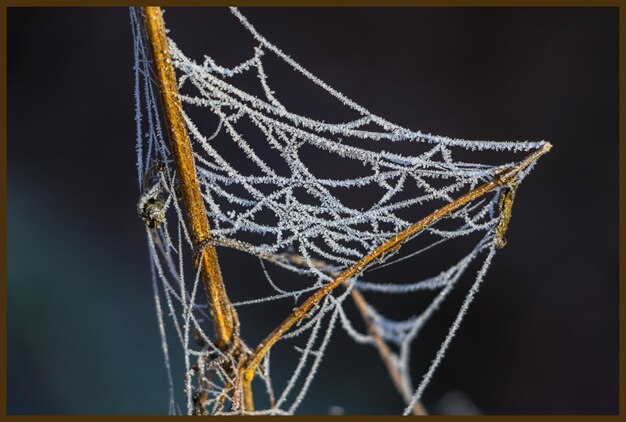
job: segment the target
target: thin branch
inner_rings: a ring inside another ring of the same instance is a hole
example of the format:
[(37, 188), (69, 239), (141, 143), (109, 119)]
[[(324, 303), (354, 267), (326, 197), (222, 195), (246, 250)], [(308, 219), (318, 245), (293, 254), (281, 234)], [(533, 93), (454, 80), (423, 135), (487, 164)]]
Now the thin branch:
[(491, 191), (503, 186), (507, 186), (514, 182), (517, 175), (550, 150), (552, 145), (546, 142), (543, 147), (532, 153), (514, 167), (505, 168), (496, 173), (493, 179), (440, 208), (391, 238), (345, 270), (332, 281), (322, 287), (314, 293), (303, 303), (298, 307), (275, 329), (259, 344), (248, 361), (247, 366), (242, 368), (243, 382), (243, 389), (250, 389), (255, 372), (265, 355), (276, 342), (293, 326), (305, 317), (312, 308), (337, 287), (355, 276), (365, 269), (369, 264), (381, 258), (386, 254), (399, 248), (413, 236), (459, 208)]
[[(351, 294), (355, 304), (361, 315), (373, 339), (380, 356), (395, 387), (407, 404), (409, 404), (411, 399), (411, 392), (409, 392), (401, 374), (396, 365), (392, 353), (377, 327), (372, 321), (371, 316), (367, 308), (367, 304), (361, 293), (355, 289), (351, 289)], [(426, 415), (428, 414), (421, 401), (416, 401), (411, 408), (414, 415)]]
[[(171, 61), (170, 52), (160, 7), (144, 7), (144, 20), (153, 55), (155, 69), (158, 80), (173, 152), (178, 177), (195, 247), (211, 238), (211, 230), (198, 181), (189, 137), (180, 111), (181, 105), (179, 100), (175, 73)], [(223, 282), (215, 248), (211, 246), (203, 248), (201, 259), (199, 263), (202, 267), (202, 277), (216, 334), (216, 342), (221, 347), (227, 346), (233, 339), (234, 318)]]

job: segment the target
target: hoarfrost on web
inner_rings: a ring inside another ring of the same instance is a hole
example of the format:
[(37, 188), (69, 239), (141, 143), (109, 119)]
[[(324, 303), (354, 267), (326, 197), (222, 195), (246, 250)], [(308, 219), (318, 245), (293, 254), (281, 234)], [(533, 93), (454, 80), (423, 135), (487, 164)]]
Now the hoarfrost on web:
[[(178, 75), (182, 114), (193, 144), (195, 163), (216, 247), (232, 247), (261, 258), (260, 282), (267, 282), (274, 293), (264, 297), (254, 297), (233, 303), (236, 308), (280, 300), (299, 301), (421, 217), (492, 178), (502, 169), (514, 167), (515, 161), (495, 165), (481, 162), (482, 154), (470, 151), (516, 152), (535, 151), (546, 142), (501, 142), (455, 139), (406, 129), (374, 114), (320, 80), (260, 34), (236, 8), (231, 8), (232, 13), (253, 38), (257, 46), (239, 64), (228, 69), (207, 55), (201, 63), (191, 59), (169, 38), (171, 59)], [(500, 219), (499, 203), (503, 187), (490, 195), (471, 202), (413, 237), (431, 236), (427, 245), (403, 257), (395, 251), (369, 266), (346, 285), (342, 293), (326, 297), (307, 319), (283, 336), (283, 340), (306, 336), (304, 344), (295, 349), (301, 356), (293, 373), (271, 408), (254, 411), (259, 414), (293, 414), (301, 403), (323, 357), (334, 328), (338, 325), (359, 344), (375, 344), (371, 332), (358, 332), (343, 306), (353, 288), (364, 294), (404, 294), (427, 291), (438, 291), (428, 306), (402, 321), (386, 317), (368, 302), (366, 311), (383, 340), (399, 350), (391, 356), (402, 377), (402, 395), (407, 405), (405, 412), (419, 399), (444, 354), (480, 284), (493, 257), (495, 229)], [(135, 61), (134, 68), (138, 181), (144, 206), (148, 196), (162, 195), (167, 206), (162, 209), (164, 224), (158, 225), (156, 239), (148, 235), (159, 326), (169, 379), (171, 413), (181, 413), (175, 401), (164, 318), (171, 318), (175, 337), (184, 350), (186, 413), (191, 414), (199, 387), (193, 384), (194, 376), (210, 369), (214, 376), (202, 380), (209, 394), (204, 403), (208, 407), (230, 400), (223, 390), (231, 380), (215, 361), (230, 358), (216, 346), (205, 329), (210, 318), (199, 293), (199, 272), (184, 275), (183, 262), (195, 253), (177, 196), (176, 174), (160, 117), (158, 87), (139, 10), (131, 8)], [(263, 61), (269, 56), (278, 59), (343, 105), (355, 116), (347, 121), (330, 123), (288, 111), (270, 84)], [(460, 310), (429, 369), (414, 390), (409, 366), (410, 346), (424, 324), (445, 299), (474, 261), (483, 262)], [(398, 283), (372, 279), (377, 269), (418, 256), (453, 239), (479, 234), (476, 243), (456, 262), (434, 274), (410, 274), (411, 282)], [(336, 167), (347, 161), (362, 163), (362, 174), (338, 178), (320, 175), (318, 166), (306, 162), (315, 150)], [(270, 263), (299, 275), (299, 283), (277, 286), (265, 265)], [(375, 196), (368, 206), (352, 206), (346, 199), (346, 192), (356, 189)], [(198, 109), (210, 114), (218, 121), (210, 131), (202, 130), (191, 116)], [(263, 95), (248, 92), (234, 82), (237, 76), (253, 74)], [(238, 148), (248, 162), (231, 162), (217, 147), (226, 143)], [(262, 365), (269, 395), (274, 395), (269, 378), (269, 354)], [(517, 176), (517, 184), (532, 170), (532, 165)], [(412, 146), (396, 153), (398, 143)], [(264, 151), (274, 151), (273, 160), (268, 160)], [(281, 159), (280, 172), (274, 162)], [(246, 126), (256, 129), (254, 137)]]

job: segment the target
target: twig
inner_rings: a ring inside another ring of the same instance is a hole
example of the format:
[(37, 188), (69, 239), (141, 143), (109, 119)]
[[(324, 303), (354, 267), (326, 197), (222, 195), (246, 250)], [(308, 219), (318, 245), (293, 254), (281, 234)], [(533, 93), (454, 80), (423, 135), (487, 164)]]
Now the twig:
[[(175, 74), (172, 64), (162, 14), (160, 7), (144, 7), (144, 20), (152, 50), (155, 68), (165, 112), (165, 118), (169, 132), (178, 177), (195, 247), (211, 238), (211, 231), (197, 178), (190, 141), (180, 110), (180, 104)], [(233, 341), (233, 328), (235, 324), (230, 302), (226, 294), (215, 248), (211, 246), (204, 248), (199, 264), (202, 268), (202, 275), (218, 346), (225, 347)]]
[[(410, 403), (412, 393), (407, 390), (406, 384), (394, 361), (392, 353), (377, 327), (371, 320), (371, 316), (367, 308), (367, 304), (361, 293), (355, 289), (351, 289), (351, 293), (353, 300), (363, 319), (373, 339), (380, 356), (395, 387), (407, 404)], [(428, 414), (422, 403), (418, 400), (412, 407), (412, 411), (414, 415), (426, 415)]]
[(514, 182), (517, 175), (551, 149), (552, 145), (546, 142), (542, 148), (530, 154), (516, 166), (503, 169), (496, 173), (493, 179), (440, 208), (391, 238), (345, 270), (331, 282), (325, 285), (315, 292), (303, 303), (299, 306), (275, 329), (259, 344), (248, 361), (246, 367), (242, 368), (243, 382), (244, 391), (251, 388), (251, 384), (257, 368), (265, 355), (269, 350), (290, 328), (307, 315), (310, 310), (337, 287), (355, 276), (365, 269), (369, 264), (382, 257), (388, 252), (399, 248), (413, 236), (442, 218), (468, 203), (499, 187), (509, 185)]

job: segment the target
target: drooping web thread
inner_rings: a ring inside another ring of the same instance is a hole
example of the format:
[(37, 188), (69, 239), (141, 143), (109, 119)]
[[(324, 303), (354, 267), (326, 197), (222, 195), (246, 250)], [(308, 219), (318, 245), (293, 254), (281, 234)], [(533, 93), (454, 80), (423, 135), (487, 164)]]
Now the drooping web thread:
[[(237, 66), (226, 68), (207, 55), (201, 63), (191, 59), (169, 38), (171, 58), (178, 77), (182, 114), (192, 141), (196, 168), (212, 229), (214, 247), (233, 248), (260, 258), (259, 278), (248, 283), (267, 283), (273, 292), (263, 297), (250, 297), (232, 304), (237, 308), (289, 300), (295, 305), (378, 246), (436, 208), (492, 179), (498, 170), (516, 165), (515, 161), (496, 164), (481, 162), (484, 153), (520, 153), (540, 149), (545, 142), (507, 142), (473, 141), (436, 136), (400, 127), (366, 110), (310, 73), (260, 34), (236, 8), (229, 9), (257, 45)], [(282, 391), (274, 391), (270, 375), (270, 353), (266, 357), (258, 376), (265, 382), (272, 404), (266, 409), (254, 410), (254, 414), (293, 414), (304, 398), (337, 325), (359, 344), (375, 344), (371, 331), (362, 329), (346, 309), (353, 288), (367, 298), (379, 295), (403, 295), (436, 292), (428, 304), (401, 321), (385, 315), (366, 300), (365, 309), (373, 326), (390, 348), (392, 362), (401, 377), (401, 393), (406, 403), (405, 414), (420, 400), (480, 285), (495, 254), (496, 226), (500, 220), (499, 203), (505, 188), (500, 188), (448, 215), (411, 238), (429, 237), (425, 244), (409, 253), (394, 252), (373, 264), (320, 303), (303, 322), (286, 333), (276, 347), (297, 340), (301, 343), (290, 346), (301, 355)], [(139, 210), (148, 225), (147, 229), (155, 300), (170, 389), (170, 413), (194, 413), (200, 396), (204, 407), (215, 413), (227, 413), (229, 397), (223, 390), (230, 380), (217, 362), (228, 357), (211, 340), (210, 321), (198, 271), (185, 269), (195, 252), (177, 193), (176, 173), (161, 117), (158, 88), (140, 10), (131, 9), (135, 57), (135, 85), (138, 179), (141, 195)], [(288, 111), (272, 88), (263, 61), (272, 55), (351, 112), (354, 119), (330, 123)], [(422, 328), (472, 265), (478, 267), (464, 300), (432, 363), (421, 379), (410, 371), (411, 346)], [(403, 282), (387, 282), (366, 275), (376, 270), (436, 250), (447, 255), (446, 243), (458, 238), (474, 239), (464, 254), (437, 272), (420, 276), (417, 268)], [(168, 317), (184, 356), (186, 410), (182, 410), (175, 400), (169, 349), (176, 342), (168, 340)], [(362, 174), (330, 178), (319, 174), (326, 166), (340, 167), (347, 163), (360, 163)], [(293, 286), (278, 285), (271, 277), (272, 265), (295, 273)], [(204, 112), (218, 122), (207, 132), (191, 116), (192, 110)], [(237, 86), (237, 76), (254, 75), (261, 95)], [(356, 191), (374, 196), (367, 206), (352, 206), (345, 197)], [(241, 150), (246, 163), (230, 160), (217, 146), (228, 144)], [(322, 165), (306, 161), (314, 152), (324, 157)], [(533, 169), (531, 164), (517, 176), (517, 184)], [(409, 145), (400, 152), (392, 152), (399, 145)]]

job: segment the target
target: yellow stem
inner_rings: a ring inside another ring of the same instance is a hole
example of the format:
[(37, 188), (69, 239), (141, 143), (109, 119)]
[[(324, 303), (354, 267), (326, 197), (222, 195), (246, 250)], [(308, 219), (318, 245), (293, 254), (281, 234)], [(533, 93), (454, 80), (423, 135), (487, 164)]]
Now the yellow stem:
[(357, 275), (368, 265), (393, 250), (397, 250), (403, 243), (422, 230), (428, 227), (440, 219), (470, 202), (499, 187), (512, 183), (517, 175), (544, 154), (548, 152), (552, 147), (550, 143), (545, 143), (543, 147), (532, 153), (514, 167), (504, 169), (497, 173), (493, 179), (438, 209), (394, 236), (362, 258), (337, 276), (334, 280), (320, 288), (298, 307), (276, 328), (259, 344), (250, 358), (244, 371), (244, 385), (250, 385), (257, 369), (263, 358), (273, 345), (293, 326), (305, 316), (318, 303), (338, 286)]
[[(394, 385), (407, 404), (411, 401), (411, 393), (407, 389), (402, 379), (402, 376), (398, 370), (392, 358), (392, 353), (376, 326), (372, 321), (368, 311), (366, 302), (361, 293), (355, 289), (351, 289), (351, 293), (353, 300), (363, 319), (373, 339), (380, 356)], [(428, 413), (420, 401), (416, 401), (412, 407), (412, 411), (414, 415), (427, 415)]]
[[(195, 247), (211, 239), (211, 231), (197, 178), (190, 140), (180, 111), (181, 105), (178, 96), (177, 84), (160, 7), (144, 7), (144, 20), (153, 55), (155, 69), (159, 85), (177, 173)], [(224, 347), (232, 342), (234, 322), (230, 302), (227, 296), (221, 274), (216, 249), (212, 246), (203, 248), (200, 263), (202, 270), (202, 275), (218, 346)]]

